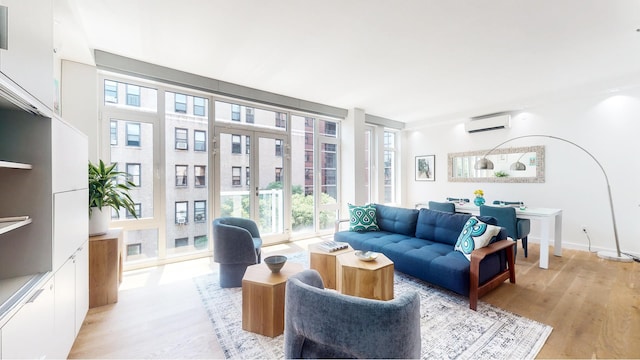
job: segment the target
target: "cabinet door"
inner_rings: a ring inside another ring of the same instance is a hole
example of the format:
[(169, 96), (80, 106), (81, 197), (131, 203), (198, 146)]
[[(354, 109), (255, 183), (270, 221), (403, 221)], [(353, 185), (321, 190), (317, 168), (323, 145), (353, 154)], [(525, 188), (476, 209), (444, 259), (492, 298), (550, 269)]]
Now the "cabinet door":
[(86, 136), (78, 130), (58, 119), (54, 118), (52, 121), (52, 191), (55, 193), (88, 188), (88, 182), (87, 167), (88, 161), (88, 141)]
[(89, 255), (88, 257), (89, 244), (86, 240), (78, 250), (75, 257), (76, 271), (76, 297), (75, 332), (76, 337), (80, 330), (89, 308)]
[(85, 189), (54, 194), (53, 231), (53, 269), (55, 273), (67, 260), (88, 238), (88, 190)]
[(55, 306), (54, 327), (55, 341), (51, 351), (49, 357), (56, 359), (62, 359), (66, 358), (72, 346), (75, 339), (75, 293), (76, 264), (73, 256), (54, 274), (55, 288)]
[(28, 302), (24, 304), (20, 310), (3, 326), (2, 330), (1, 347), (2, 350), (1, 359), (39, 359), (47, 357), (51, 348), (51, 342), (53, 337), (54, 311), (54, 292), (53, 277), (47, 283), (34, 294)]
[(8, 50), (0, 50), (0, 70), (14, 82), (24, 89), (50, 109), (53, 109), (53, 91), (54, 87), (53, 80), (53, 4), (52, 0), (3, 0), (2, 4), (8, 7)]

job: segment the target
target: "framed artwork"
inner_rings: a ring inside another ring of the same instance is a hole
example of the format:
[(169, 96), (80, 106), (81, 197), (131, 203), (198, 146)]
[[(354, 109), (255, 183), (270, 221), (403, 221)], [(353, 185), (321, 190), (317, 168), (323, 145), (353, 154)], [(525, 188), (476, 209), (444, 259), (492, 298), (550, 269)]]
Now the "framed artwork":
[(415, 156), (415, 181), (435, 181), (435, 155), (426, 155), (422, 156)]

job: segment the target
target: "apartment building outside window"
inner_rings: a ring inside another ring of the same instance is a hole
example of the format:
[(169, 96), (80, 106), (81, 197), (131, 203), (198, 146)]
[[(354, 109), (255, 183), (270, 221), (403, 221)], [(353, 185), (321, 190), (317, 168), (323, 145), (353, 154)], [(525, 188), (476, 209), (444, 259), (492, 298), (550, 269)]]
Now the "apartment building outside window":
[(283, 148), (282, 150), (283, 145), (283, 141), (278, 139), (276, 139), (275, 142), (275, 155), (279, 157), (282, 157), (283, 155)]
[(128, 180), (132, 182), (135, 186), (139, 187), (141, 184), (141, 164), (139, 163), (127, 163), (126, 166), (126, 171)]
[(194, 166), (194, 182), (195, 180), (194, 186), (197, 187), (205, 187), (206, 185), (206, 166), (199, 165), (195, 165), (197, 166)]
[(206, 131), (194, 130), (194, 151), (206, 151)]
[(241, 186), (241, 167), (234, 167), (236, 166), (232, 167), (232, 185), (235, 186)]
[(255, 117), (254, 108), (248, 107), (247, 107), (245, 109), (246, 113), (245, 118), (246, 123), (254, 123), (255, 120), (254, 115)]
[(118, 145), (118, 136), (117, 132), (118, 132), (117, 122), (115, 121), (110, 121), (110, 145), (114, 146)]
[(240, 154), (242, 153), (241, 148), (241, 136), (239, 135), (232, 135), (232, 145), (231, 150), (232, 154)]
[(175, 168), (175, 186), (178, 187), (186, 187), (188, 183), (187, 174), (188, 170), (188, 166), (186, 165), (176, 165)]
[(204, 200), (196, 200), (198, 201), (194, 201), (194, 222), (205, 222), (206, 220), (206, 201)]
[(281, 182), (282, 180), (282, 168), (275, 168), (275, 182)]
[[(142, 217), (142, 207), (140, 203), (136, 203), (135, 202), (134, 207), (136, 214), (139, 218)], [(129, 219), (133, 219), (135, 218), (127, 209), (126, 211), (126, 218)]]
[(206, 235), (197, 235), (199, 236), (194, 236), (194, 247), (197, 249), (206, 249), (208, 245), (208, 239)]
[(277, 112), (275, 114), (275, 126), (279, 128), (286, 128), (287, 117), (287, 113)]
[(245, 176), (245, 185), (249, 186), (250, 184), (250, 167), (246, 167)]
[(245, 136), (245, 154), (250, 154), (251, 148), (251, 137), (249, 136)]
[(395, 203), (396, 183), (395, 179), (396, 157), (396, 133), (389, 131), (384, 131), (384, 136), (384, 203)]
[(231, 120), (233, 121), (237, 121), (238, 123), (241, 119), (241, 116), (240, 105), (234, 104), (232, 104), (231, 107), (231, 115), (232, 113)]
[(187, 96), (183, 94), (176, 93), (175, 95), (174, 104), (174, 109), (176, 113), (187, 113)]
[(196, 97), (194, 97), (194, 107), (193, 111), (194, 115), (199, 116), (205, 116), (206, 112), (205, 111), (206, 102), (204, 98)]
[(140, 123), (132, 123), (128, 122), (126, 125), (126, 138), (127, 140), (126, 145), (129, 146), (135, 146), (140, 147), (141, 145), (141, 130)]
[(182, 150), (187, 150), (188, 148), (188, 130), (183, 128), (176, 128), (175, 131), (175, 149)]
[(126, 87), (126, 104), (130, 106), (134, 106), (139, 107), (140, 105), (140, 87), (135, 85), (127, 84)]
[(140, 255), (142, 252), (142, 244), (140, 243), (136, 243), (134, 244), (128, 244), (127, 247), (127, 256), (131, 256)]
[(174, 246), (177, 247), (175, 248), (188, 246), (188, 237), (183, 237), (185, 238), (178, 238), (174, 240)]
[(105, 102), (112, 103), (118, 103), (118, 88), (117, 90), (118, 85), (117, 82), (107, 80), (107, 81), (104, 82), (104, 90)]
[(178, 224), (186, 224), (188, 221), (188, 202), (186, 201), (179, 201), (175, 202), (175, 223)]

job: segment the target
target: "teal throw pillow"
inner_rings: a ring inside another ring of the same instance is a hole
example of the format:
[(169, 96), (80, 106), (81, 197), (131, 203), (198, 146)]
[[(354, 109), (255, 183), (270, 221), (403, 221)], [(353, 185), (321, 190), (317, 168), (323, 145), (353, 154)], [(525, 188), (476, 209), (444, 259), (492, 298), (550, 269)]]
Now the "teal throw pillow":
[(376, 210), (375, 206), (371, 205), (358, 206), (350, 204), (348, 204), (350, 217), (350, 231), (364, 232), (369, 231), (379, 231), (376, 218)]
[(465, 224), (454, 247), (455, 250), (462, 252), (465, 257), (470, 261), (472, 251), (487, 246), (491, 241), (491, 239), (499, 233), (500, 227), (484, 223), (474, 216), (472, 216)]

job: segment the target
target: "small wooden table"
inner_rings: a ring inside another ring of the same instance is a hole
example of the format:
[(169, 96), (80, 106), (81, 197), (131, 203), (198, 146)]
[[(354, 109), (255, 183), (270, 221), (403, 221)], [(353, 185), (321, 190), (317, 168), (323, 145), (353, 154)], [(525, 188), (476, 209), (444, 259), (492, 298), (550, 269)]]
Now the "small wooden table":
[(242, 281), (242, 326), (243, 330), (249, 331), (271, 337), (274, 337), (283, 333), (284, 329), (284, 316), (285, 288), (288, 277), (302, 271), (304, 267), (300, 264), (287, 262), (279, 273), (272, 273), (270, 269), (264, 263), (248, 266)]
[(123, 241), (123, 230), (118, 228), (116, 229), (109, 229), (106, 234), (89, 237), (89, 308), (93, 308), (118, 302), (118, 287), (122, 280), (122, 275), (123, 261), (122, 257)]
[(337, 290), (343, 294), (379, 300), (391, 300), (394, 296), (394, 263), (383, 254), (379, 254), (375, 260), (371, 261), (363, 261), (359, 259), (352, 253), (345, 253), (336, 257), (337, 263)]
[(309, 246), (310, 258), (310, 268), (318, 271), (322, 278), (325, 288), (333, 289), (337, 289), (336, 274), (337, 269), (336, 258), (339, 255), (355, 251), (350, 245), (348, 248), (332, 252), (328, 252), (322, 249), (317, 244)]

